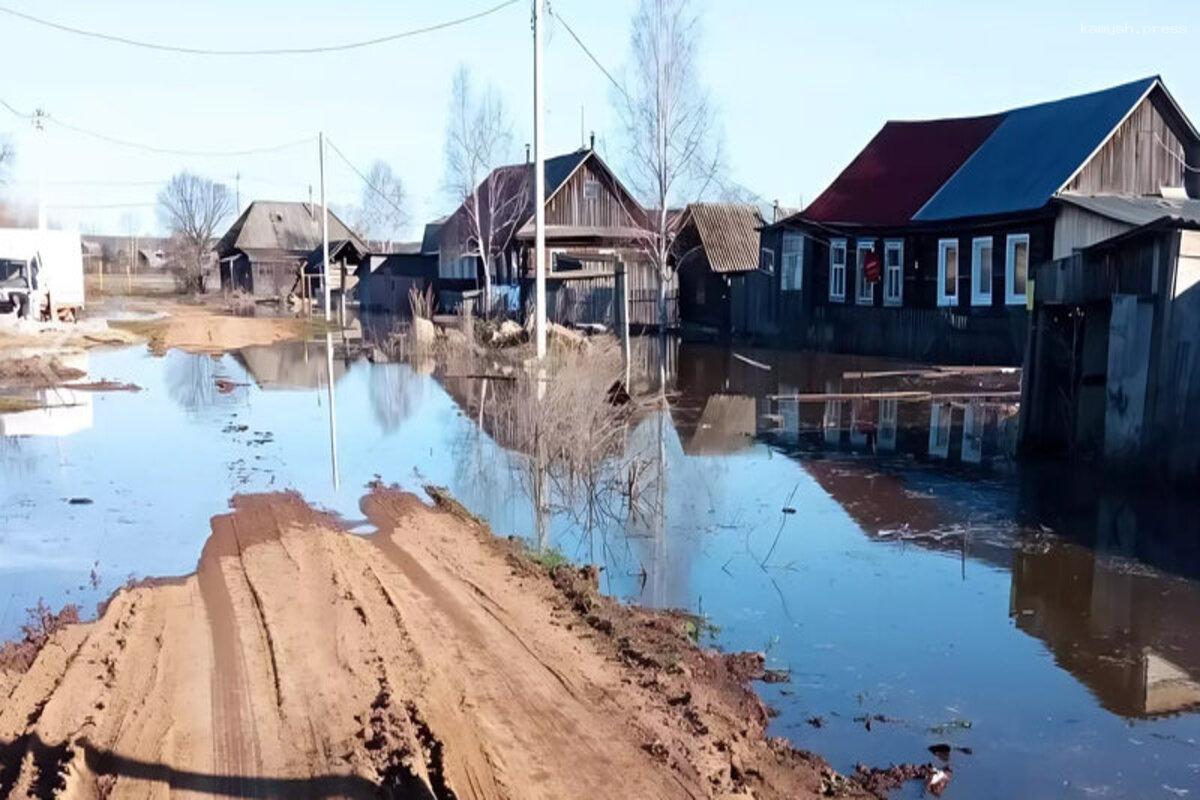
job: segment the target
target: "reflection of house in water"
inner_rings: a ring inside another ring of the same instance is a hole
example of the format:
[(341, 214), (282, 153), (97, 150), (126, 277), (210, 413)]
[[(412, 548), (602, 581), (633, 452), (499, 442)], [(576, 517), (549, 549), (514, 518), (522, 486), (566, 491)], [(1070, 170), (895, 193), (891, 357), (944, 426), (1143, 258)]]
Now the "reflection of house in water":
[(1194, 582), (1165, 576), (1123, 560), (1115, 560), (1086, 547), (1057, 540), (1042, 549), (1032, 548), (1016, 553), (1012, 569), (1011, 609), (1019, 629), (1045, 642), (1059, 664), (1092, 691), (1106, 709), (1126, 717), (1142, 717), (1169, 713), (1200, 705), (1200, 641), (1195, 636), (1194, 621), (1200, 617), (1200, 590)]
[[(264, 346), (248, 347), (237, 352), (234, 357), (246, 370), (262, 390), (300, 390), (321, 388), (327, 385), (327, 363), (323, 344), (304, 341), (293, 341)], [(333, 372), (335, 383), (344, 376), (348, 368), (344, 360), (334, 359)]]
[[(28, 410), (0, 414), (0, 436), (11, 436), (66, 437), (93, 427), (93, 393), (65, 386), (33, 390), (27, 393), (23, 397), (37, 403), (39, 407)], [(86, 353), (60, 356), (59, 361), (65, 367), (86, 373), (88, 368), (88, 357)]]

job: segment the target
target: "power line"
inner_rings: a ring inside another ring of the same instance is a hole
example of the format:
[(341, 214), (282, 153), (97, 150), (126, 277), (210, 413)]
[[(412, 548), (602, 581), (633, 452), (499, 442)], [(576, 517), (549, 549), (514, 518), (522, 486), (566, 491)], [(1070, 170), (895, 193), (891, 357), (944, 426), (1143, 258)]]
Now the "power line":
[(180, 46), (135, 39), (129, 37), (84, 29), (45, 19), (0, 5), (0, 12), (34, 24), (75, 35), (149, 50), (205, 56), (283, 56), (337, 52), (373, 46), (437, 31), (471, 22), (496, 13), (505, 8), (515, 4), (519, 0), (506, 0), (498, 4), (469, 15), (425, 26), (402, 31), (370, 39), (323, 46), (305, 47), (253, 49), (217, 49)]
[(327, 136), (325, 141), (329, 146), (341, 159), (363, 182), (366, 186), (383, 199), (399, 214), (403, 217), (407, 216), (405, 211), (397, 204), (385, 193), (371, 182), (337, 147)]
[(1169, 155), (1176, 159), (1185, 171), (1196, 173), (1200, 173), (1200, 167), (1195, 166), (1188, 164), (1186, 160), (1170, 147), (1155, 132), (1154, 137), (1157, 143)]
[(115, 204), (47, 204), (47, 208), (59, 210), (106, 210), (123, 209), (146, 208), (156, 207), (158, 203), (117, 203)]
[[(44, 114), (40, 117), (61, 128), (111, 144), (161, 155), (172, 155), (188, 157), (238, 157), (271, 153), (303, 145), (309, 145), (314, 141), (313, 137), (262, 147), (223, 151), (172, 149), (118, 138), (69, 123), (52, 115)], [(0, 105), (19, 118), (31, 120), (39, 115), (22, 112), (1, 98)]]
[(549, 13), (558, 21), (591, 61), (622, 95), (628, 100), (629, 96), (625, 89), (586, 45), (562, 16), (554, 10), (552, 6), (548, 6)]

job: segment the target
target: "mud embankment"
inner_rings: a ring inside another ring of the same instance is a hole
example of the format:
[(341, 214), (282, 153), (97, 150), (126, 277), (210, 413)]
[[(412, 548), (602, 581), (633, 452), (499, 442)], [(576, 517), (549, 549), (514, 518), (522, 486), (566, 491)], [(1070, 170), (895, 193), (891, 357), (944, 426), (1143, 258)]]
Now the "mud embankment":
[(68, 626), (53, 634), (26, 673), (0, 675), (0, 797), (161, 797), (177, 791), (230, 796), (457, 798), (803, 798), (858, 791), (820, 761), (765, 735), (767, 711), (744, 683), (762, 668), (760, 659), (728, 658), (693, 646), (686, 616), (624, 607), (598, 595), (591, 573), (564, 566), (548, 571), (525, 557), (518, 545), (498, 539), (451, 503), (433, 510), (411, 495), (379, 488), (363, 499), (363, 510), (379, 532), (357, 537), (292, 494), (239, 497), (230, 513), (215, 518), (196, 573), (184, 578), (146, 583), (119, 591), (95, 623)]
[(279, 342), (302, 338), (314, 329), (311, 320), (289, 317), (253, 317), (228, 315), (210, 306), (192, 306), (178, 305), (170, 308), (165, 316), (151, 320), (113, 322), (113, 327), (144, 339), (153, 353), (161, 355), (172, 348), (199, 354), (218, 354), (249, 347), (270, 345)]

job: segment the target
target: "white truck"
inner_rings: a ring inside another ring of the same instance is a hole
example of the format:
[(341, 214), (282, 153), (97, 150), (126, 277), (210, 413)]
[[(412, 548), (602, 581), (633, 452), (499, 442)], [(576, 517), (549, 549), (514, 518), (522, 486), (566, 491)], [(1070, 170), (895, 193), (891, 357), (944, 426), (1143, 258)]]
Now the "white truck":
[(22, 317), (45, 320), (73, 320), (78, 318), (85, 305), (85, 291), (80, 235), (75, 232), (53, 230), (0, 228), (0, 313), (12, 313)]

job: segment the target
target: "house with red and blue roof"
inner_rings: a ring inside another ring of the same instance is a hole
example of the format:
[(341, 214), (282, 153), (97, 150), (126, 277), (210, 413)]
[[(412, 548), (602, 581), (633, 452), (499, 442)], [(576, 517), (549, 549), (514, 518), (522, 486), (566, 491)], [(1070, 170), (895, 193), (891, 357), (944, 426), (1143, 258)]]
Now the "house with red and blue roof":
[(1040, 264), (1084, 248), (1112, 235), (1111, 221), (1095, 209), (1106, 205), (1071, 202), (1080, 198), (1179, 195), (1200, 198), (1200, 175), (1187, 165), (1200, 164), (1200, 135), (1157, 76), (1097, 91), (984, 116), (886, 123), (824, 192), (804, 209), (761, 230), (762, 261), (774, 271), (775, 303), (747, 334), (791, 346), (946, 363), (1021, 364), (1028, 332), (1032, 276)]

